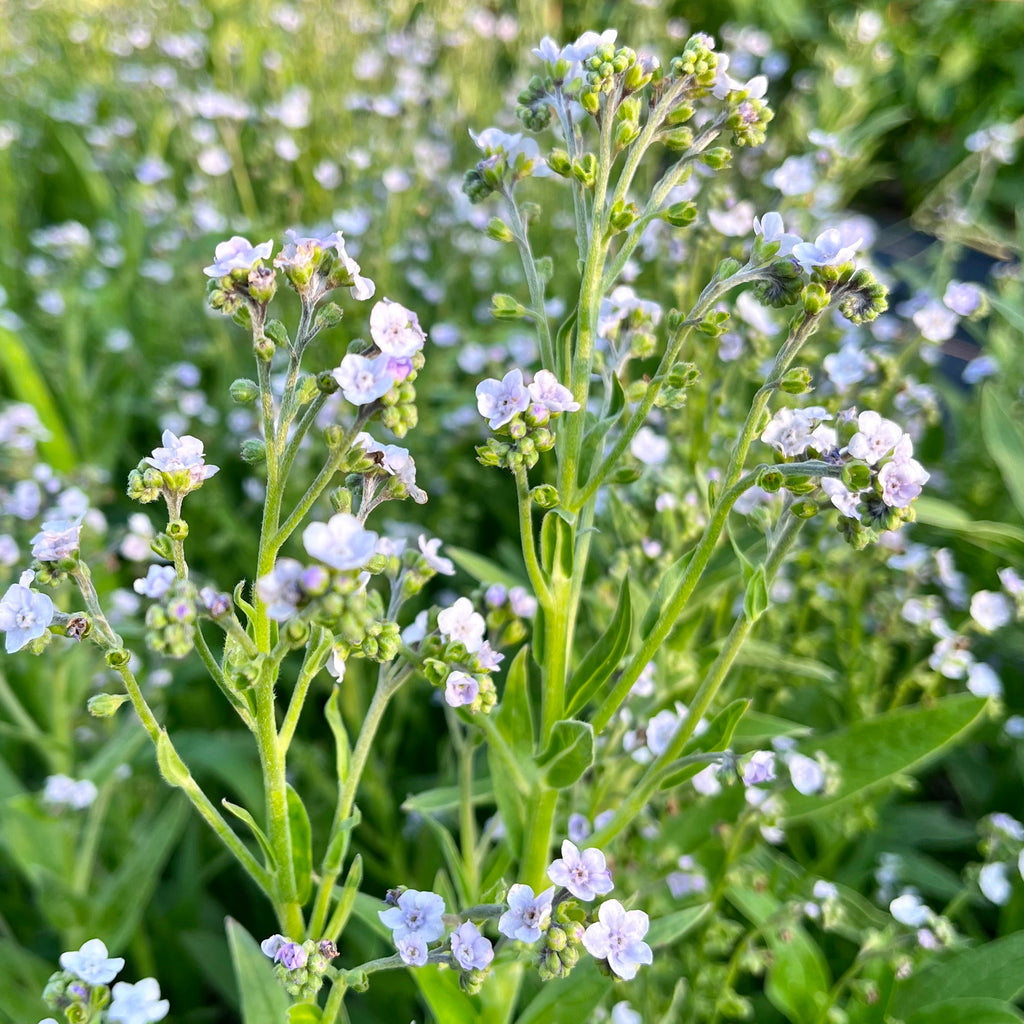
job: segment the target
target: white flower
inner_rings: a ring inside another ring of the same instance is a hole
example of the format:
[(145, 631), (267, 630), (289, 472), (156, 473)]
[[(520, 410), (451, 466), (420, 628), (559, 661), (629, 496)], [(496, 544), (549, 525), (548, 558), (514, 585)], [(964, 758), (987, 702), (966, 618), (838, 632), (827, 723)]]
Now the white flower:
[(760, 436), (761, 441), (775, 447), (786, 457), (794, 457), (802, 454), (815, 442), (814, 432), (821, 422), (833, 418), (822, 406), (811, 406), (804, 408), (782, 408), (776, 412)]
[(565, 45), (562, 49), (560, 55), (562, 59), (572, 62), (581, 62), (587, 60), (600, 46), (613, 44), (617, 38), (617, 30), (609, 29), (601, 33), (591, 30), (586, 31), (571, 44)]
[(980, 890), (989, 901), (999, 906), (1005, 905), (1009, 900), (1012, 893), (1012, 887), (1008, 876), (1007, 865), (1001, 862), (985, 864), (979, 872), (978, 882)]
[(838, 353), (831, 353), (824, 358), (823, 366), (831, 381), (839, 391), (846, 391), (853, 385), (862, 381), (875, 369), (875, 362), (854, 343), (844, 343)]
[(451, 934), (451, 952), (453, 958), (463, 971), (484, 970), (490, 964), (494, 956), (493, 947), (489, 940), (483, 936), (472, 922), (466, 920)]
[(670, 442), (647, 426), (643, 426), (639, 429), (630, 442), (630, 451), (633, 456), (646, 465), (661, 465), (668, 459), (670, 452)]
[(660, 756), (668, 747), (679, 729), (685, 712), (681, 714), (676, 710), (664, 709), (650, 719), (646, 728), (647, 746), (651, 753), (656, 757)]
[(359, 406), (368, 404), (384, 396), (396, 384), (396, 377), (387, 358), (372, 359), (354, 353), (350, 353), (343, 357), (339, 367), (333, 370), (332, 374), (341, 388), (345, 399), (352, 404)]
[(957, 314), (938, 300), (932, 299), (912, 314), (912, 319), (924, 338), (930, 342), (937, 343), (949, 340), (954, 336), (960, 319)]
[(258, 579), (256, 586), (257, 597), (267, 606), (267, 617), (274, 621), (285, 621), (296, 614), (298, 605), (305, 595), (300, 582), (307, 569), (298, 561), (290, 558), (279, 558), (270, 573)]
[(154, 1024), (164, 1018), (169, 1010), (169, 1001), (160, 997), (159, 984), (155, 978), (146, 978), (133, 985), (122, 982), (115, 984), (112, 990), (113, 999), (107, 1012), (109, 1021), (119, 1024)]
[(386, 473), (397, 478), (406, 488), (410, 497), (419, 504), (427, 502), (427, 494), (416, 485), (416, 469), (415, 462), (406, 448), (396, 445), (380, 445), (366, 432), (360, 432), (355, 439), (355, 444), (360, 445), (368, 455), (380, 456), (377, 462)]
[(384, 925), (392, 930), (395, 941), (416, 933), (426, 943), (443, 937), (445, 931), (443, 916), (446, 904), (441, 896), (432, 892), (407, 889), (398, 897), (397, 905), (378, 912), (378, 916)]
[(969, 692), (978, 697), (984, 697), (1001, 698), (1003, 694), (1003, 687), (1000, 678), (991, 666), (983, 662), (974, 662), (967, 667), (967, 688)]
[(708, 219), (714, 229), (721, 234), (732, 237), (742, 237), (748, 234), (755, 219), (754, 214), (755, 207), (753, 203), (748, 201), (741, 201), (724, 210), (709, 209), (708, 214)]
[(552, 414), (577, 411), (581, 408), (580, 403), (573, 400), (572, 392), (566, 387), (560, 383), (552, 372), (547, 370), (538, 371), (528, 389), (533, 402), (542, 405)]
[(54, 808), (69, 807), (75, 810), (82, 810), (92, 805), (98, 794), (96, 784), (89, 779), (75, 780), (62, 773), (46, 777), (42, 798), (45, 803)]
[(753, 223), (754, 234), (761, 239), (761, 244), (765, 246), (778, 243), (779, 247), (776, 255), (783, 257), (791, 254), (795, 245), (799, 244), (802, 240), (799, 236), (785, 232), (783, 220), (778, 212), (772, 211), (767, 213), (760, 219), (754, 216)]
[(705, 796), (714, 796), (721, 792), (722, 787), (718, 777), (718, 764), (710, 764), (694, 775), (691, 781), (696, 792)]
[(801, 242), (794, 245), (792, 252), (804, 271), (808, 272), (819, 266), (837, 266), (851, 261), (862, 241), (859, 237), (853, 243), (844, 246), (840, 229), (830, 228), (818, 235), (814, 243)]
[(184, 481), (174, 480), (173, 486), (181, 485), (187, 492), (200, 486), (202, 482), (218, 472), (218, 467), (205, 464), (204, 446), (202, 441), (192, 435), (183, 435), (179, 437), (169, 430), (164, 430), (161, 436), (162, 446), (155, 448), (151, 455), (144, 460), (148, 465), (164, 474), (166, 483), (171, 486), (173, 482), (166, 477), (176, 478), (180, 475), (184, 476)]
[(848, 447), (849, 454), (854, 458), (864, 460), (870, 465), (874, 465), (892, 451), (903, 435), (903, 429), (893, 421), (883, 418), (876, 412), (868, 410), (859, 414), (857, 418), (858, 431), (851, 437)]
[(78, 951), (66, 952), (61, 955), (59, 960), (61, 967), (73, 974), (90, 985), (108, 985), (123, 968), (125, 962), (123, 958), (108, 958), (107, 946), (98, 938), (87, 940)]
[(550, 177), (552, 172), (541, 155), (539, 146), (536, 140), (521, 133), (511, 135), (492, 127), (485, 130), (478, 135), (470, 129), (470, 134), (476, 144), (488, 158), (497, 155), (503, 157), (508, 167), (518, 176)]
[(630, 980), (636, 975), (639, 965), (653, 963), (653, 956), (650, 946), (642, 941), (648, 930), (649, 922), (647, 914), (639, 910), (626, 911), (618, 900), (608, 900), (598, 908), (598, 921), (586, 928), (583, 937), (583, 943), (588, 952), (596, 958), (606, 960), (614, 973), (626, 980)]
[(426, 337), (419, 324), (417, 315), (398, 303), (385, 298), (374, 305), (369, 318), (371, 337), (381, 352), (391, 356), (402, 357), (411, 356), (422, 349)]
[(890, 902), (889, 911), (895, 920), (909, 927), (918, 928), (928, 923), (933, 918), (933, 913), (928, 906), (923, 903), (917, 894), (908, 892), (897, 897)]
[(527, 592), (524, 586), (514, 586), (508, 592), (508, 600), (512, 613), (521, 618), (531, 618), (536, 614), (538, 603), (535, 597)]
[(1024, 596), (1024, 581), (1016, 571), (1011, 567), (1005, 567), (998, 570), (997, 574), (1003, 587), (1011, 596), (1016, 597)]
[(828, 477), (822, 477), (820, 482), (822, 489), (830, 499), (832, 503), (845, 517), (859, 519), (858, 507), (860, 502), (859, 493), (850, 491), (840, 480)]
[(612, 1007), (610, 1019), (611, 1024), (643, 1024), (642, 1016), (625, 1001), (620, 1001)]
[(815, 759), (797, 752), (793, 752), (788, 755), (786, 762), (794, 788), (803, 795), (810, 795), (820, 793), (825, 787), (825, 774), (820, 763)]
[(552, 862), (547, 871), (548, 877), (557, 885), (565, 887), (577, 898), (588, 902), (612, 890), (613, 882), (602, 851), (594, 846), (581, 852), (570, 840), (564, 840), (561, 847), (562, 857)]
[(970, 605), (970, 615), (984, 631), (995, 631), (1010, 622), (1013, 617), (1013, 608), (1008, 598), (1000, 592), (981, 590), (972, 595)]
[(230, 240), (219, 243), (215, 250), (215, 262), (204, 269), (204, 274), (212, 278), (221, 278), (236, 270), (250, 271), (255, 263), (269, 258), (273, 247), (273, 241), (269, 240), (256, 246), (251, 245), (247, 238), (240, 236), (233, 236)]
[(170, 565), (150, 565), (145, 578), (133, 581), (133, 589), (140, 595), (154, 599), (158, 599), (164, 596), (170, 589), (177, 577), (174, 567)]
[(461, 671), (452, 671), (447, 678), (445, 688), (445, 702), (453, 708), (472, 704), (476, 699), (479, 693), (479, 684), (475, 677)]
[(438, 615), (438, 628), (442, 636), (452, 642), (461, 642), (469, 653), (477, 652), (482, 645), (486, 624), (482, 616), (474, 611), (472, 603), (468, 598), (463, 597), (456, 600), (453, 605), (441, 611)]
[(509, 422), (516, 413), (524, 412), (530, 404), (530, 394), (523, 382), (522, 371), (517, 368), (509, 371), (500, 381), (493, 378), (486, 379), (477, 385), (476, 390), (477, 407), (480, 415), (487, 419), (491, 429), (497, 429)]
[(549, 925), (555, 888), (552, 886), (535, 896), (532, 887), (524, 884), (513, 884), (508, 891), (507, 898), (508, 910), (501, 915), (498, 924), (498, 931), (509, 938), (528, 943), (536, 942)]
[(0, 631), (6, 632), (5, 649), (8, 654), (14, 653), (44, 634), (53, 620), (54, 606), (50, 597), (21, 584), (12, 584), (0, 600)]
[(428, 539), (421, 533), (418, 538), (418, 544), (422, 555), (429, 567), (438, 573), (446, 575), (455, 575), (455, 570), (453, 562), (439, 554), (441, 540), (437, 538)]
[(343, 571), (363, 568), (374, 553), (378, 535), (365, 529), (357, 518), (349, 513), (336, 513), (327, 523), (315, 522), (309, 524), (303, 532), (302, 541), (306, 552), (312, 557), (335, 569)]

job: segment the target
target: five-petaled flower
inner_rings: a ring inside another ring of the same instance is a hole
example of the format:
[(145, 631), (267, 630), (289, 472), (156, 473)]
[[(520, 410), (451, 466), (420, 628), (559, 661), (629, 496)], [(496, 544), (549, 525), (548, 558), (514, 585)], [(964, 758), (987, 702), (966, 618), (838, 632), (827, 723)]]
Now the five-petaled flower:
[(610, 892), (613, 887), (613, 882), (602, 851), (595, 847), (588, 848), (581, 852), (570, 840), (564, 840), (561, 847), (562, 857), (553, 861), (547, 872), (549, 878), (558, 885), (567, 888), (572, 895), (584, 901), (592, 901), (598, 896)]
[(20, 583), (10, 586), (0, 601), (0, 631), (6, 632), (5, 649), (8, 654), (18, 651), (34, 640), (42, 637), (53, 620), (54, 608), (51, 598)]
[(472, 922), (468, 921), (460, 925), (458, 929), (451, 934), (451, 950), (453, 959), (459, 967), (466, 971), (475, 970), (483, 970), (493, 961), (494, 953), (491, 942), (479, 932), (478, 928)]
[(536, 942), (550, 923), (552, 908), (552, 901), (555, 890), (554, 885), (535, 896), (530, 885), (514, 884), (509, 889), (507, 897), (508, 910), (501, 915), (498, 924), (498, 931), (510, 938), (529, 943)]
[(443, 937), (445, 930), (443, 919), (445, 904), (441, 896), (433, 892), (407, 889), (398, 897), (396, 905), (378, 913), (379, 918), (384, 925), (392, 930), (395, 941), (416, 933), (426, 943)]
[(155, 978), (146, 978), (134, 984), (120, 982), (114, 985), (112, 992), (113, 999), (107, 1012), (108, 1020), (113, 1024), (154, 1024), (164, 1018), (169, 1010), (169, 1001), (160, 997), (159, 984)]
[(216, 247), (214, 263), (204, 268), (204, 274), (212, 278), (222, 278), (237, 270), (250, 271), (256, 263), (270, 258), (274, 242), (270, 240), (254, 246), (243, 236), (233, 236), (230, 240), (219, 243)]
[(651, 964), (653, 959), (651, 947), (642, 940), (649, 927), (649, 919), (647, 914), (639, 910), (626, 911), (620, 902), (613, 899), (605, 902), (598, 908), (598, 921), (590, 925), (584, 932), (583, 943), (588, 952), (596, 958), (606, 960), (614, 973), (627, 980), (634, 978), (640, 965)]
[(78, 951), (64, 952), (60, 958), (60, 966), (90, 985), (108, 985), (123, 968), (125, 962), (123, 958), (109, 958), (107, 948), (101, 939), (96, 938), (86, 941)]

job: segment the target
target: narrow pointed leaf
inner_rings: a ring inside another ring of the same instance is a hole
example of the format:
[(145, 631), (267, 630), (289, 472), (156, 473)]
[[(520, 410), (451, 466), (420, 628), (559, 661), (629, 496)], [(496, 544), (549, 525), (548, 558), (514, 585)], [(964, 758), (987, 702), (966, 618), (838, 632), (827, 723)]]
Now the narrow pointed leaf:
[(628, 575), (623, 579), (616, 608), (608, 627), (591, 650), (587, 653), (569, 681), (567, 714), (573, 715), (588, 704), (616, 670), (629, 645), (632, 628), (632, 612), (629, 579)]

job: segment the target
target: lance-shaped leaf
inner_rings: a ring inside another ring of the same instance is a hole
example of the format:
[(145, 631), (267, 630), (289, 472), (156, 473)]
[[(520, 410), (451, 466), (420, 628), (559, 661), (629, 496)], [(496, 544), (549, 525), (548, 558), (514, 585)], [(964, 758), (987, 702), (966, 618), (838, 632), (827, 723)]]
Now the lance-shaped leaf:
[(574, 784), (594, 762), (594, 733), (591, 724), (575, 720), (562, 720), (555, 723), (548, 745), (538, 759), (538, 765), (541, 769), (546, 783), (553, 788), (562, 789)]
[(585, 706), (598, 692), (615, 671), (629, 644), (632, 627), (632, 610), (628, 574), (622, 581), (616, 608), (608, 627), (591, 650), (587, 653), (570, 679), (568, 686), (568, 701), (567, 714), (573, 715)]

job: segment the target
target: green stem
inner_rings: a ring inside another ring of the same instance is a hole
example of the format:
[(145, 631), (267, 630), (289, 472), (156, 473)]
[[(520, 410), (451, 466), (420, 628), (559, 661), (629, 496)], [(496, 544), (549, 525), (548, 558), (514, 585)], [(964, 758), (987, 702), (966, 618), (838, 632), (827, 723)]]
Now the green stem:
[(213, 654), (202, 632), (201, 625), (197, 624), (195, 632), (195, 642), (196, 648), (209, 674), (218, 687), (228, 700), (246, 726), (252, 731), (255, 724), (250, 706), (240, 694), (232, 687)]
[(538, 333), (542, 365), (557, 373), (554, 351), (545, 306), (544, 285), (539, 276), (529, 239), (527, 227), (511, 192), (503, 192), (503, 196), (511, 224), (511, 229), (520, 252), (520, 256), (530, 295)]
[(476, 856), (476, 843), (477, 831), (476, 814), (473, 801), (473, 780), (475, 747), (464, 735), (459, 744), (460, 821), (460, 836), (468, 897), (475, 900), (479, 895), (479, 866)]
[[(686, 716), (668, 746), (647, 769), (626, 800), (618, 809), (613, 819), (592, 837), (594, 844), (599, 846), (607, 842), (636, 818), (658, 787), (659, 777), (680, 755), (719, 691), (739, 651), (757, 620), (742, 614), (735, 621), (723, 647), (707, 674), (689, 706)], [(769, 587), (793, 544), (804, 521), (786, 511), (764, 566), (765, 580)]]
[(83, 836), (76, 852), (76, 860), (71, 883), (73, 893), (83, 897), (87, 892), (94, 865), (100, 838), (102, 825), (108, 809), (113, 790), (108, 782), (101, 789), (98, 797), (90, 807)]
[(549, 865), (549, 860), (556, 808), (559, 794), (557, 790), (542, 787), (535, 795), (532, 805), (524, 843), (524, 851), (520, 872), (527, 884), (532, 886), (535, 891), (540, 891), (543, 887), (546, 870)]
[(530, 497), (526, 467), (520, 466), (513, 471), (516, 485), (522, 551), (528, 574), (536, 596), (543, 603), (550, 600), (549, 588), (537, 556), (532, 519), (532, 501)]

